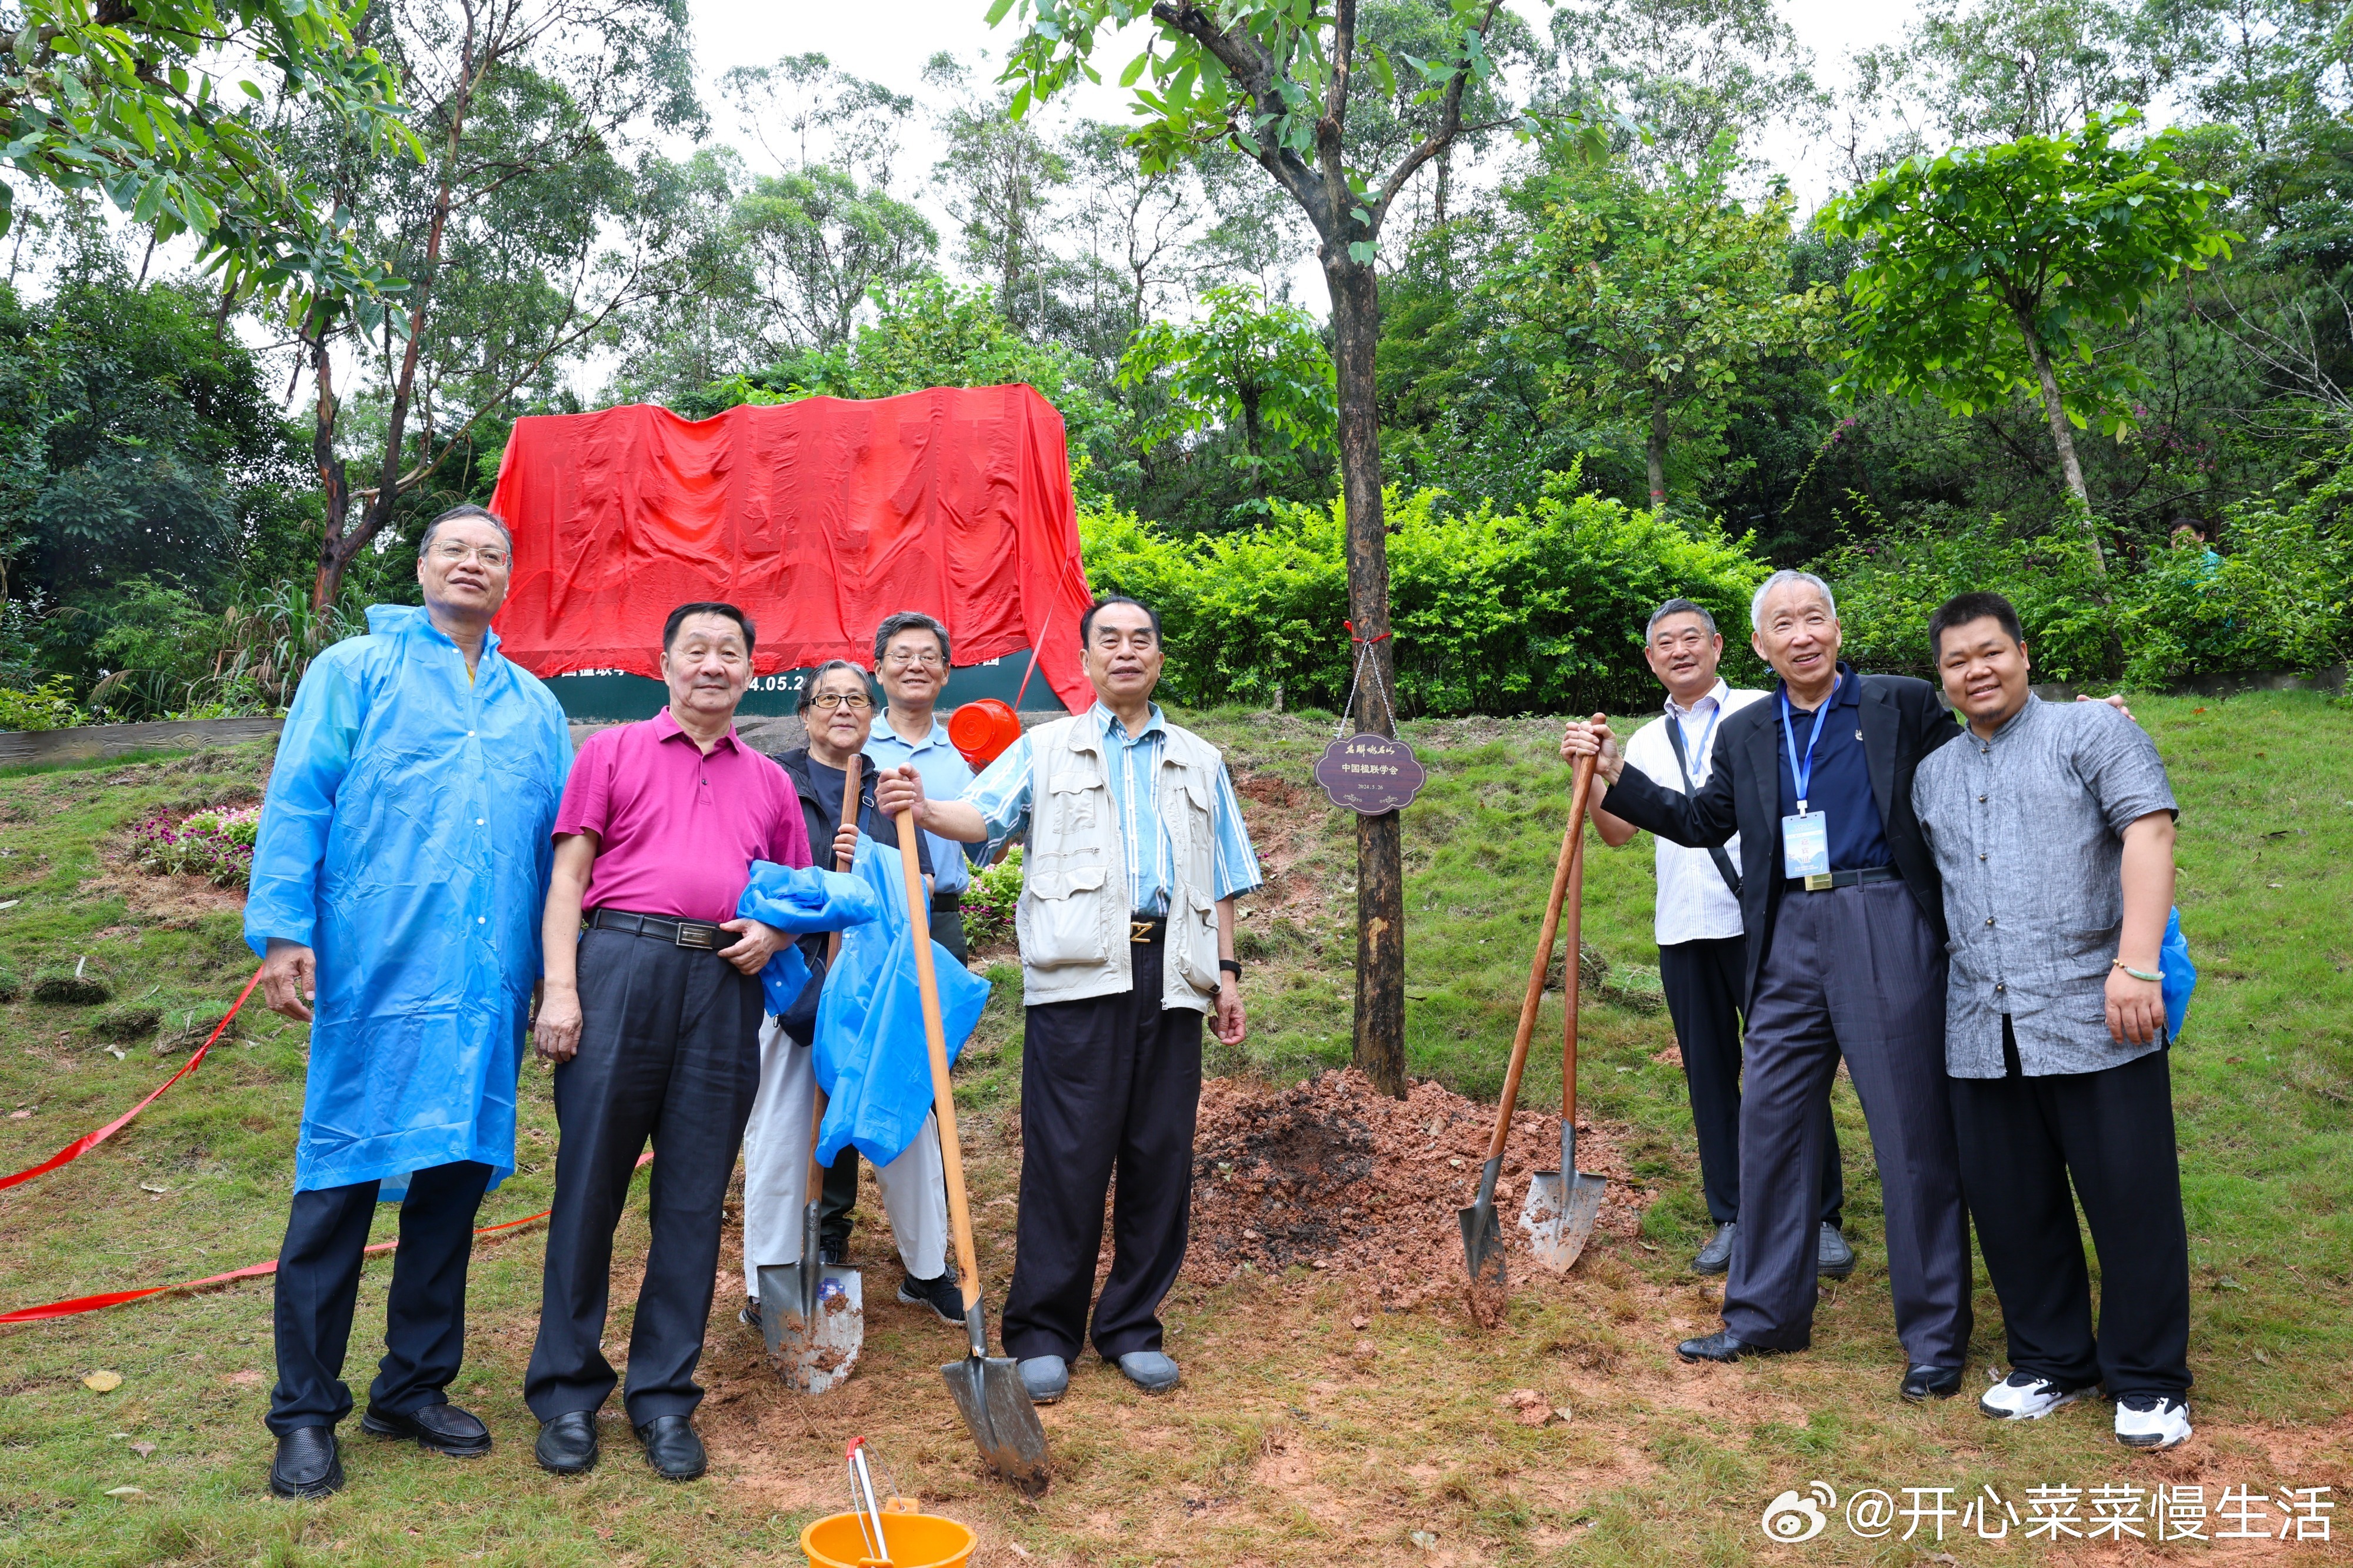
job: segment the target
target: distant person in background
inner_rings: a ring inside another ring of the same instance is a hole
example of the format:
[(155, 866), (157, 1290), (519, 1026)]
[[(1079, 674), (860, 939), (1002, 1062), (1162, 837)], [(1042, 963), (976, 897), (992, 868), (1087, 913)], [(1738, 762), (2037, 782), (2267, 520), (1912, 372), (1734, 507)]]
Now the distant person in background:
[[(2028, 652), (2014, 607), (1998, 594), (1965, 593), (1934, 612), (1927, 632), (1947, 697), (1968, 727), (1963, 739), (1922, 760), (1912, 787), (1915, 808), (1939, 868), (1952, 950), (1945, 1047), (1963, 1186), (1988, 1271), (2004, 1311), (2010, 1373), (1979, 1399), (1986, 1415), (2014, 1421), (2045, 1416), (2103, 1384), (2116, 1403), (2115, 1436), (2128, 1447), (2168, 1448), (2189, 1438), (2189, 1268), (2171, 1097), (2159, 952), (2173, 900), (2176, 803), (2154, 742), (2127, 717), (2097, 701), (2049, 705), (2031, 693)], [(2103, 1271), (2097, 1333), (2076, 1216), (2080, 1202)]]
[[(930, 616), (910, 611), (887, 616), (878, 626), (873, 639), (875, 670), (888, 703), (879, 726), (869, 710), (863, 751), (869, 798), (873, 780), (883, 770), (911, 764), (922, 774), (928, 793), (954, 799), (975, 776), (950, 740), (945, 723), (934, 711), (948, 678), (950, 645), (946, 628)], [(986, 865), (994, 847), (987, 843), (966, 846), (934, 834), (922, 833), (926, 871), (931, 877), (930, 928), (934, 939), (962, 963), (968, 959), (960, 902), (974, 867)], [(827, 1172), (819, 1214), (823, 1262), (842, 1262), (853, 1225), (861, 1156), (854, 1146), (845, 1148)], [(872, 836), (896, 847), (895, 827), (886, 822)], [(963, 1321), (960, 1297), (952, 1319)]]
[[(812, 975), (800, 998), (784, 1016), (768, 1018), (760, 1034), (761, 1087), (744, 1138), (744, 1263), (748, 1303), (739, 1320), (754, 1327), (760, 1323), (759, 1268), (799, 1262), (816, 1083), (811, 1046), (828, 963), (828, 933), (815, 932), (799, 939)], [(864, 670), (837, 658), (813, 671), (800, 705), (809, 743), (775, 758), (794, 784), (818, 863), (829, 868), (852, 858), (860, 835), (896, 847), (896, 827), (875, 809), (875, 768), (861, 762), (857, 819), (847, 830), (841, 826), (848, 763), (866, 744), (874, 712)], [(912, 1144), (877, 1175), (903, 1268), (897, 1299), (959, 1326), (965, 1321), (961, 1292), (946, 1260), (948, 1216), (937, 1121), (929, 1119)], [(854, 1202), (858, 1153), (853, 1145), (830, 1168), (849, 1171), (849, 1189)], [(918, 835), (919, 871), (930, 875), (929, 836)], [(824, 1263), (843, 1260), (838, 1245), (820, 1248)]]
[(382, 1358), (362, 1428), (454, 1456), (487, 1453), (492, 1442), (485, 1425), (445, 1398), (462, 1362), (466, 1285), (475, 1217), (485, 1191), (513, 1170), (516, 1095), (526, 1019), (541, 964), (539, 910), (550, 872), (549, 836), (572, 752), (563, 710), (539, 680), (503, 658), (490, 626), (509, 587), (512, 545), (504, 524), (481, 507), (459, 506), (433, 520), (418, 545), (422, 607), (371, 606), (368, 635), (330, 646), (309, 667), (286, 721), (258, 829), (244, 931), (263, 960), (263, 994), (273, 1011), (312, 1026), (292, 1205), (274, 1282), (277, 1380), (267, 1421), (278, 1440), (269, 1484), (281, 1497), (322, 1497), (344, 1484), (334, 1427), (353, 1408), (342, 1374), (371, 1221), (379, 1200), (402, 1202)]
[(657, 1155), (649, 1181), (649, 1246), (631, 1329), (624, 1405), (651, 1468), (667, 1479), (691, 1480), (706, 1468), (706, 1452), (690, 1420), (704, 1392), (694, 1380), (714, 1296), (723, 1203), (759, 1084), (759, 1033), (766, 1010), (759, 973), (786, 934), (735, 913), (754, 860), (807, 868), (811, 855), (798, 801), (781, 768), (739, 739), (732, 721), (752, 678), (754, 627), (735, 605), (693, 602), (668, 616), (660, 657), (670, 701), (654, 719), (600, 731), (583, 744), (554, 823), (555, 858), (545, 910), (545, 991), (536, 1025), (537, 1051), (556, 1065), (552, 1089), (560, 1131), (539, 1330), (525, 1376), (524, 1397), (542, 1426), (534, 1458), (554, 1474), (581, 1474), (598, 1461), (596, 1415), (620, 1380), (601, 1350), (609, 1297), (613, 1237), (638, 1158), (649, 1142)]
[[(1737, 835), (1722, 846), (1702, 850), (1655, 838), (1655, 930), (1662, 981), (1689, 1091), (1706, 1208), (1716, 1228), (1691, 1264), (1702, 1275), (1724, 1274), (1728, 1268), (1739, 1210), (1739, 1113), (1743, 1058), (1742, 1009), (1747, 971), (1737, 866), (1741, 845)], [(1725, 717), (1765, 698), (1764, 691), (1732, 689), (1717, 676), (1725, 643), (1709, 611), (1692, 601), (1676, 597), (1659, 605), (1646, 624), (1644, 658), (1668, 693), (1664, 714), (1634, 732), (1625, 744), (1625, 761), (1663, 789), (1687, 795), (1709, 777), (1715, 731)], [(1816, 1271), (1824, 1278), (1843, 1279), (1853, 1271), (1856, 1256), (1841, 1233), (1843, 1196), (1840, 1155), (1834, 1126), (1823, 1141)], [(1604, 843), (1621, 847), (1640, 829), (1596, 805), (1591, 817)]]

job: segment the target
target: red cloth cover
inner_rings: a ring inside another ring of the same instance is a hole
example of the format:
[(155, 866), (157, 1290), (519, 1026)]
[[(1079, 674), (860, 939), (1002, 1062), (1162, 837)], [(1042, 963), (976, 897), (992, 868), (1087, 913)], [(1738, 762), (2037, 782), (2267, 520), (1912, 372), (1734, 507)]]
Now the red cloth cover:
[(1036, 647), (1040, 675), (1072, 711), (1092, 700), (1079, 654), (1079, 624), (1091, 597), (1082, 564), (1061, 416), (1034, 388), (1018, 385), (934, 390), (869, 402), (818, 397), (782, 406), (740, 406), (697, 424), (647, 405), (517, 420), (501, 464), (492, 507), (513, 531), (516, 556), (509, 596), (494, 623), (505, 654), (539, 676), (608, 669), (658, 679), (661, 626), (675, 605), (702, 599), (734, 603), (751, 615), (758, 633), (754, 669), (765, 675), (844, 657), (871, 665), (872, 628), (892, 611), (928, 612), (947, 626), (958, 667)]

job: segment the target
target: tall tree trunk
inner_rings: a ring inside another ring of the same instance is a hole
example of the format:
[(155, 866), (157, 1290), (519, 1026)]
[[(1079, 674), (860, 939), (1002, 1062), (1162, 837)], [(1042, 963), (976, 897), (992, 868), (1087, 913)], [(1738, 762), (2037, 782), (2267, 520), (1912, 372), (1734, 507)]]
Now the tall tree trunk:
[(1654, 511), (1663, 507), (1666, 500), (1664, 465), (1669, 437), (1669, 414), (1666, 397), (1662, 390), (1653, 388), (1647, 442), (1648, 478), (1651, 505)]
[(385, 448), (377, 489), (364, 509), (358, 527), (347, 530), (340, 519), (331, 516), (322, 542), (321, 562), (312, 595), (313, 609), (324, 610), (339, 596), (342, 578), (350, 564), (390, 521), (401, 492), (400, 471), (407, 416), (412, 404), (430, 298), (454, 198), (462, 138), (468, 121), (471, 94), (479, 86), (476, 63), (495, 58), (495, 45), (478, 53), (470, 10), (467, 37), (461, 47), (459, 79), (449, 105), (449, 122), (423, 260), (413, 286), (409, 330), (399, 369), (389, 392)]
[(316, 395), (312, 452), (322, 489), (322, 531), (320, 562), (312, 595), (312, 608), (324, 610), (339, 595), (343, 565), (349, 559), (339, 554), (349, 515), (350, 497), (346, 463), (334, 452), (339, 406), (332, 386), (332, 365), (329, 341), (323, 331), (313, 350)]
[[(1378, 322), (1377, 279), (1372, 266), (1348, 258), (1345, 237), (1326, 241), (1320, 252), (1330, 292), (1336, 368), (1339, 458), (1345, 510), (1350, 616), (1358, 637), (1372, 640), (1366, 679), (1357, 695), (1356, 731), (1395, 736), (1394, 715), (1379, 692), (1394, 693), (1394, 640), (1384, 637), (1390, 626), (1375, 373)], [(1381, 1091), (1402, 1099), (1407, 1092), (1404, 1045), (1404, 918), (1400, 817), (1395, 812), (1357, 817), (1358, 930), (1353, 1061)]]
[(2014, 316), (2040, 384), (2045, 414), (2069, 491), (2078, 505), (2080, 525), (2091, 550), (2096, 570), (2105, 575), (2105, 564), (2071, 427), (2064, 412), (2063, 398), (2049, 355), (2037, 332), (2032, 311), (2023, 307), (2013, 307)]
[(1262, 436), (1259, 391), (1245, 378), (1238, 381), (1243, 418), (1246, 450), (1250, 459), (1254, 490), (1261, 501), (1271, 501), (1271, 494), (1262, 447)]

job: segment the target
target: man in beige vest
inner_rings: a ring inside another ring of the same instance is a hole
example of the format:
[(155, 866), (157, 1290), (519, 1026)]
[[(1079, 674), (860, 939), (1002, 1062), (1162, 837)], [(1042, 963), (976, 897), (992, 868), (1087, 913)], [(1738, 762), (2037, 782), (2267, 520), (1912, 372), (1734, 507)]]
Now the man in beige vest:
[(1003, 1340), (1034, 1400), (1049, 1404), (1068, 1389), (1070, 1363), (1083, 1348), (1110, 1176), (1118, 1170), (1113, 1266), (1092, 1317), (1096, 1351), (1148, 1394), (1174, 1388), (1180, 1371), (1164, 1351), (1157, 1309), (1180, 1269), (1187, 1242), (1204, 1013), (1227, 1046), (1240, 1044), (1246, 1029), (1234, 944), (1234, 901), (1261, 881), (1234, 791), (1219, 751), (1166, 720), (1151, 698), (1164, 664), (1157, 615), (1130, 598), (1099, 600), (1081, 623), (1085, 670), (1099, 700), (1085, 713), (1032, 729), (953, 801), (927, 799), (911, 765), (881, 775), (877, 805), (892, 816), (912, 807), (922, 829), (956, 842), (1000, 841), (1026, 832), (1023, 888), (1017, 912), (1026, 1003), (1022, 1095), (1023, 1166), (1016, 1261), (1003, 1319)]

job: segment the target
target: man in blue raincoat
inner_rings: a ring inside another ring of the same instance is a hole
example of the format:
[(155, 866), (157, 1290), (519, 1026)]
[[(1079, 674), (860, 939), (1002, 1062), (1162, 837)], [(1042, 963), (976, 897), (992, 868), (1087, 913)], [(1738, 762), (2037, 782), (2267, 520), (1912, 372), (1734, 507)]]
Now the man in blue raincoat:
[(464, 1293), (474, 1220), (484, 1192), (513, 1170), (517, 1084), (532, 993), (541, 973), (540, 913), (550, 870), (552, 829), (571, 756), (561, 707), (536, 679), (501, 656), (490, 625), (508, 589), (512, 542), (502, 522), (483, 509), (465, 505), (435, 519), (418, 547), (424, 607), (372, 606), (368, 634), (328, 647), (306, 672), (285, 726), (259, 822), (245, 927), (248, 942), (264, 957), (263, 991), (273, 1010), (313, 1026), (292, 1208), (276, 1273), (275, 1343), (279, 1375), (266, 1422), (278, 1439), (269, 1482), (279, 1496), (322, 1497), (344, 1481), (333, 1427), (353, 1407), (341, 1376), (372, 1216), (378, 1199), (402, 1201), (383, 1356), (362, 1428), (451, 1455), (482, 1454), (491, 1446), (486, 1426), (444, 1396), (462, 1361)]

